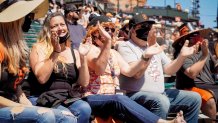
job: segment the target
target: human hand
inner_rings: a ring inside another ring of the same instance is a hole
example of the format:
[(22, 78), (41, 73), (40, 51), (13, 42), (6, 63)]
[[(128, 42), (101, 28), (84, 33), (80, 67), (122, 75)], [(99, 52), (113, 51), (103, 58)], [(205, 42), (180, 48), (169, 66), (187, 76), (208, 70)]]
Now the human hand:
[(91, 45), (92, 39), (93, 38), (89, 37), (87, 38), (85, 43), (81, 43), (79, 47), (79, 53), (84, 56), (87, 55), (91, 48)]
[(206, 39), (204, 39), (201, 43), (202, 56), (203, 56), (207, 57), (209, 53), (208, 44), (208, 40)]
[(187, 57), (192, 55), (198, 52), (199, 47), (199, 43), (196, 44), (190, 47), (188, 47), (189, 43), (189, 40), (186, 40), (180, 52), (180, 55), (184, 57)]
[[(112, 38), (111, 38), (110, 34), (106, 31), (105, 30), (100, 24), (98, 20), (97, 26), (99, 30), (99, 32), (102, 38), (105, 39), (104, 41), (111, 41)], [(104, 43), (105, 42), (103, 42), (103, 43)]]
[(61, 52), (61, 47), (59, 43), (59, 37), (57, 33), (55, 32), (51, 32), (51, 42), (53, 47), (53, 51), (60, 52)]
[(146, 58), (151, 58), (153, 55), (158, 54), (164, 50), (166, 46), (167, 45), (163, 45), (159, 46), (158, 44), (155, 44), (151, 46), (146, 49), (143, 53), (143, 57)]
[(148, 43), (148, 45), (151, 46), (156, 44), (156, 28), (154, 27), (152, 27), (148, 34), (148, 39), (147, 37)]

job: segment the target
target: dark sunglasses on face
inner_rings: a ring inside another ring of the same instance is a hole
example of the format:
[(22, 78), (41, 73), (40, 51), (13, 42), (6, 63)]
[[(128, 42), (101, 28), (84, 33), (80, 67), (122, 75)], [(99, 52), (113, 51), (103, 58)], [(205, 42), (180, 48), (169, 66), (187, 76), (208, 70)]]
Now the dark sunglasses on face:
[(192, 46), (199, 42), (202, 42), (203, 41), (203, 37), (199, 34), (194, 34), (192, 35), (188, 38), (189, 42), (189, 46)]
[(115, 31), (115, 29), (114, 28), (104, 27), (105, 31), (109, 32), (110, 30), (113, 34)]

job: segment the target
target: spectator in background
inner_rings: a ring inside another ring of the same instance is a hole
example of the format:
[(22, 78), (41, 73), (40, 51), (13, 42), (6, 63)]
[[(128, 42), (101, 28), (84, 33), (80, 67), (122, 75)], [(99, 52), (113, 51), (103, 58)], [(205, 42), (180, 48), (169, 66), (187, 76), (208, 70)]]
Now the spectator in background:
[(124, 74), (120, 76), (120, 88), (127, 91), (127, 96), (155, 114), (165, 119), (167, 118), (168, 112), (178, 112), (179, 110), (183, 110), (186, 121), (190, 123), (198, 123), (198, 115), (200, 107), (201, 102), (199, 94), (195, 93), (196, 92), (183, 91), (175, 89), (165, 89), (164, 82), (164, 73), (170, 75), (174, 74), (179, 69), (186, 57), (191, 55), (196, 52), (195, 46), (191, 47), (187, 47), (187, 43), (183, 46), (178, 58), (172, 61), (167, 57), (163, 51), (156, 54), (149, 54), (148, 49), (152, 47), (159, 48), (157, 47), (162, 47), (157, 44), (156, 39), (156, 28), (152, 25), (156, 22), (147, 20), (147, 16), (143, 14), (139, 14), (134, 16), (129, 22), (130, 30), (130, 40), (125, 42), (119, 43), (118, 47), (118, 51), (127, 63), (131, 66), (133, 66), (138, 63), (138, 60), (142, 60), (146, 63), (137, 69), (141, 69), (132, 77), (129, 77)]
[(178, 72), (176, 74), (176, 88), (179, 89), (187, 90), (199, 93), (201, 95), (202, 101), (201, 109), (202, 113), (208, 116), (213, 119), (216, 119), (216, 98), (213, 91), (214, 91), (218, 92), (218, 87), (213, 76), (218, 64), (217, 63), (213, 58), (208, 48), (208, 40), (207, 40), (202, 37), (206, 37), (209, 33), (209, 29), (193, 30), (192, 31), (193, 27), (189, 28), (188, 24), (184, 23), (180, 28), (180, 37), (176, 40), (174, 41), (173, 46), (175, 51), (174, 56), (174, 58), (177, 58), (179, 53), (181, 50), (181, 46), (184, 42), (185, 40), (189, 40), (190, 47), (191, 46), (195, 44), (200, 44), (200, 46), (198, 52), (189, 57), (184, 61), (182, 66)]
[(86, 34), (86, 29), (80, 24), (78, 24), (79, 15), (78, 10), (76, 6), (74, 4), (70, 3), (71, 4), (66, 4), (64, 9), (65, 11), (65, 17), (68, 23), (68, 26), (70, 34), (70, 38), (72, 41), (72, 48), (78, 49), (83, 39)]
[(13, 123), (11, 122), (22, 123), (24, 122), (29, 123), (31, 122), (42, 123), (69, 122), (76, 123), (76, 118), (69, 112), (63, 112), (60, 110), (52, 110), (47, 108), (32, 106), (31, 102), (28, 100), (21, 87), (21, 85), (25, 77), (28, 72), (27, 64), (28, 56), (28, 47), (23, 39), (22, 25), (24, 24), (24, 19), (30, 12), (34, 15), (33, 19), (44, 17), (48, 10), (48, 1), (46, 0), (16, 1), (18, 0), (0, 0), (0, 101), (0, 122), (7, 123)]

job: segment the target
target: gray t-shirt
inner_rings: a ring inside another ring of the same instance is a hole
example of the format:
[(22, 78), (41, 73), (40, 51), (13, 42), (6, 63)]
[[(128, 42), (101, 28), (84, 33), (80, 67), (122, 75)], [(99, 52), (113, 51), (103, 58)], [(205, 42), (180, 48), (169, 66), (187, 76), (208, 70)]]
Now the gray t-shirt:
[[(120, 75), (120, 88), (126, 90), (128, 91), (126, 92), (145, 91), (152, 92), (163, 93), (165, 89), (164, 83), (164, 79), (163, 66), (170, 63), (172, 61), (164, 54), (166, 53), (162, 52), (158, 54), (153, 56), (149, 65), (146, 70), (144, 74), (140, 79), (136, 79), (132, 77), (127, 77), (123, 75)], [(129, 40), (130, 41), (120, 43), (118, 47), (118, 51), (124, 59), (126, 61), (129, 63), (134, 62), (140, 59), (143, 52), (146, 48), (146, 47), (143, 48), (136, 45), (133, 41)]]

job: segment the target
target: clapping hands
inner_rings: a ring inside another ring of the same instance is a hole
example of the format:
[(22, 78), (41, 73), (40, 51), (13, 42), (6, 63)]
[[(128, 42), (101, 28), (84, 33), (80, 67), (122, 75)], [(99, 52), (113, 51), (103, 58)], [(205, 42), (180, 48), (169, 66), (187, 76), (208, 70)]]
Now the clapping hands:
[(91, 48), (91, 43), (92, 45), (91, 41), (92, 43), (92, 39), (93, 38), (89, 37), (87, 38), (85, 43), (81, 43), (78, 50), (79, 50), (79, 53), (84, 56), (86, 56), (90, 50)]
[(190, 41), (186, 40), (180, 52), (180, 55), (186, 57), (190, 56), (198, 52), (199, 46), (200, 43), (198, 43), (190, 47), (188, 47), (189, 43), (189, 42)]
[(148, 58), (150, 58), (154, 55), (158, 54), (164, 50), (166, 46), (164, 45), (160, 46), (157, 44), (155, 44), (151, 46), (146, 49), (143, 53), (143, 57)]

